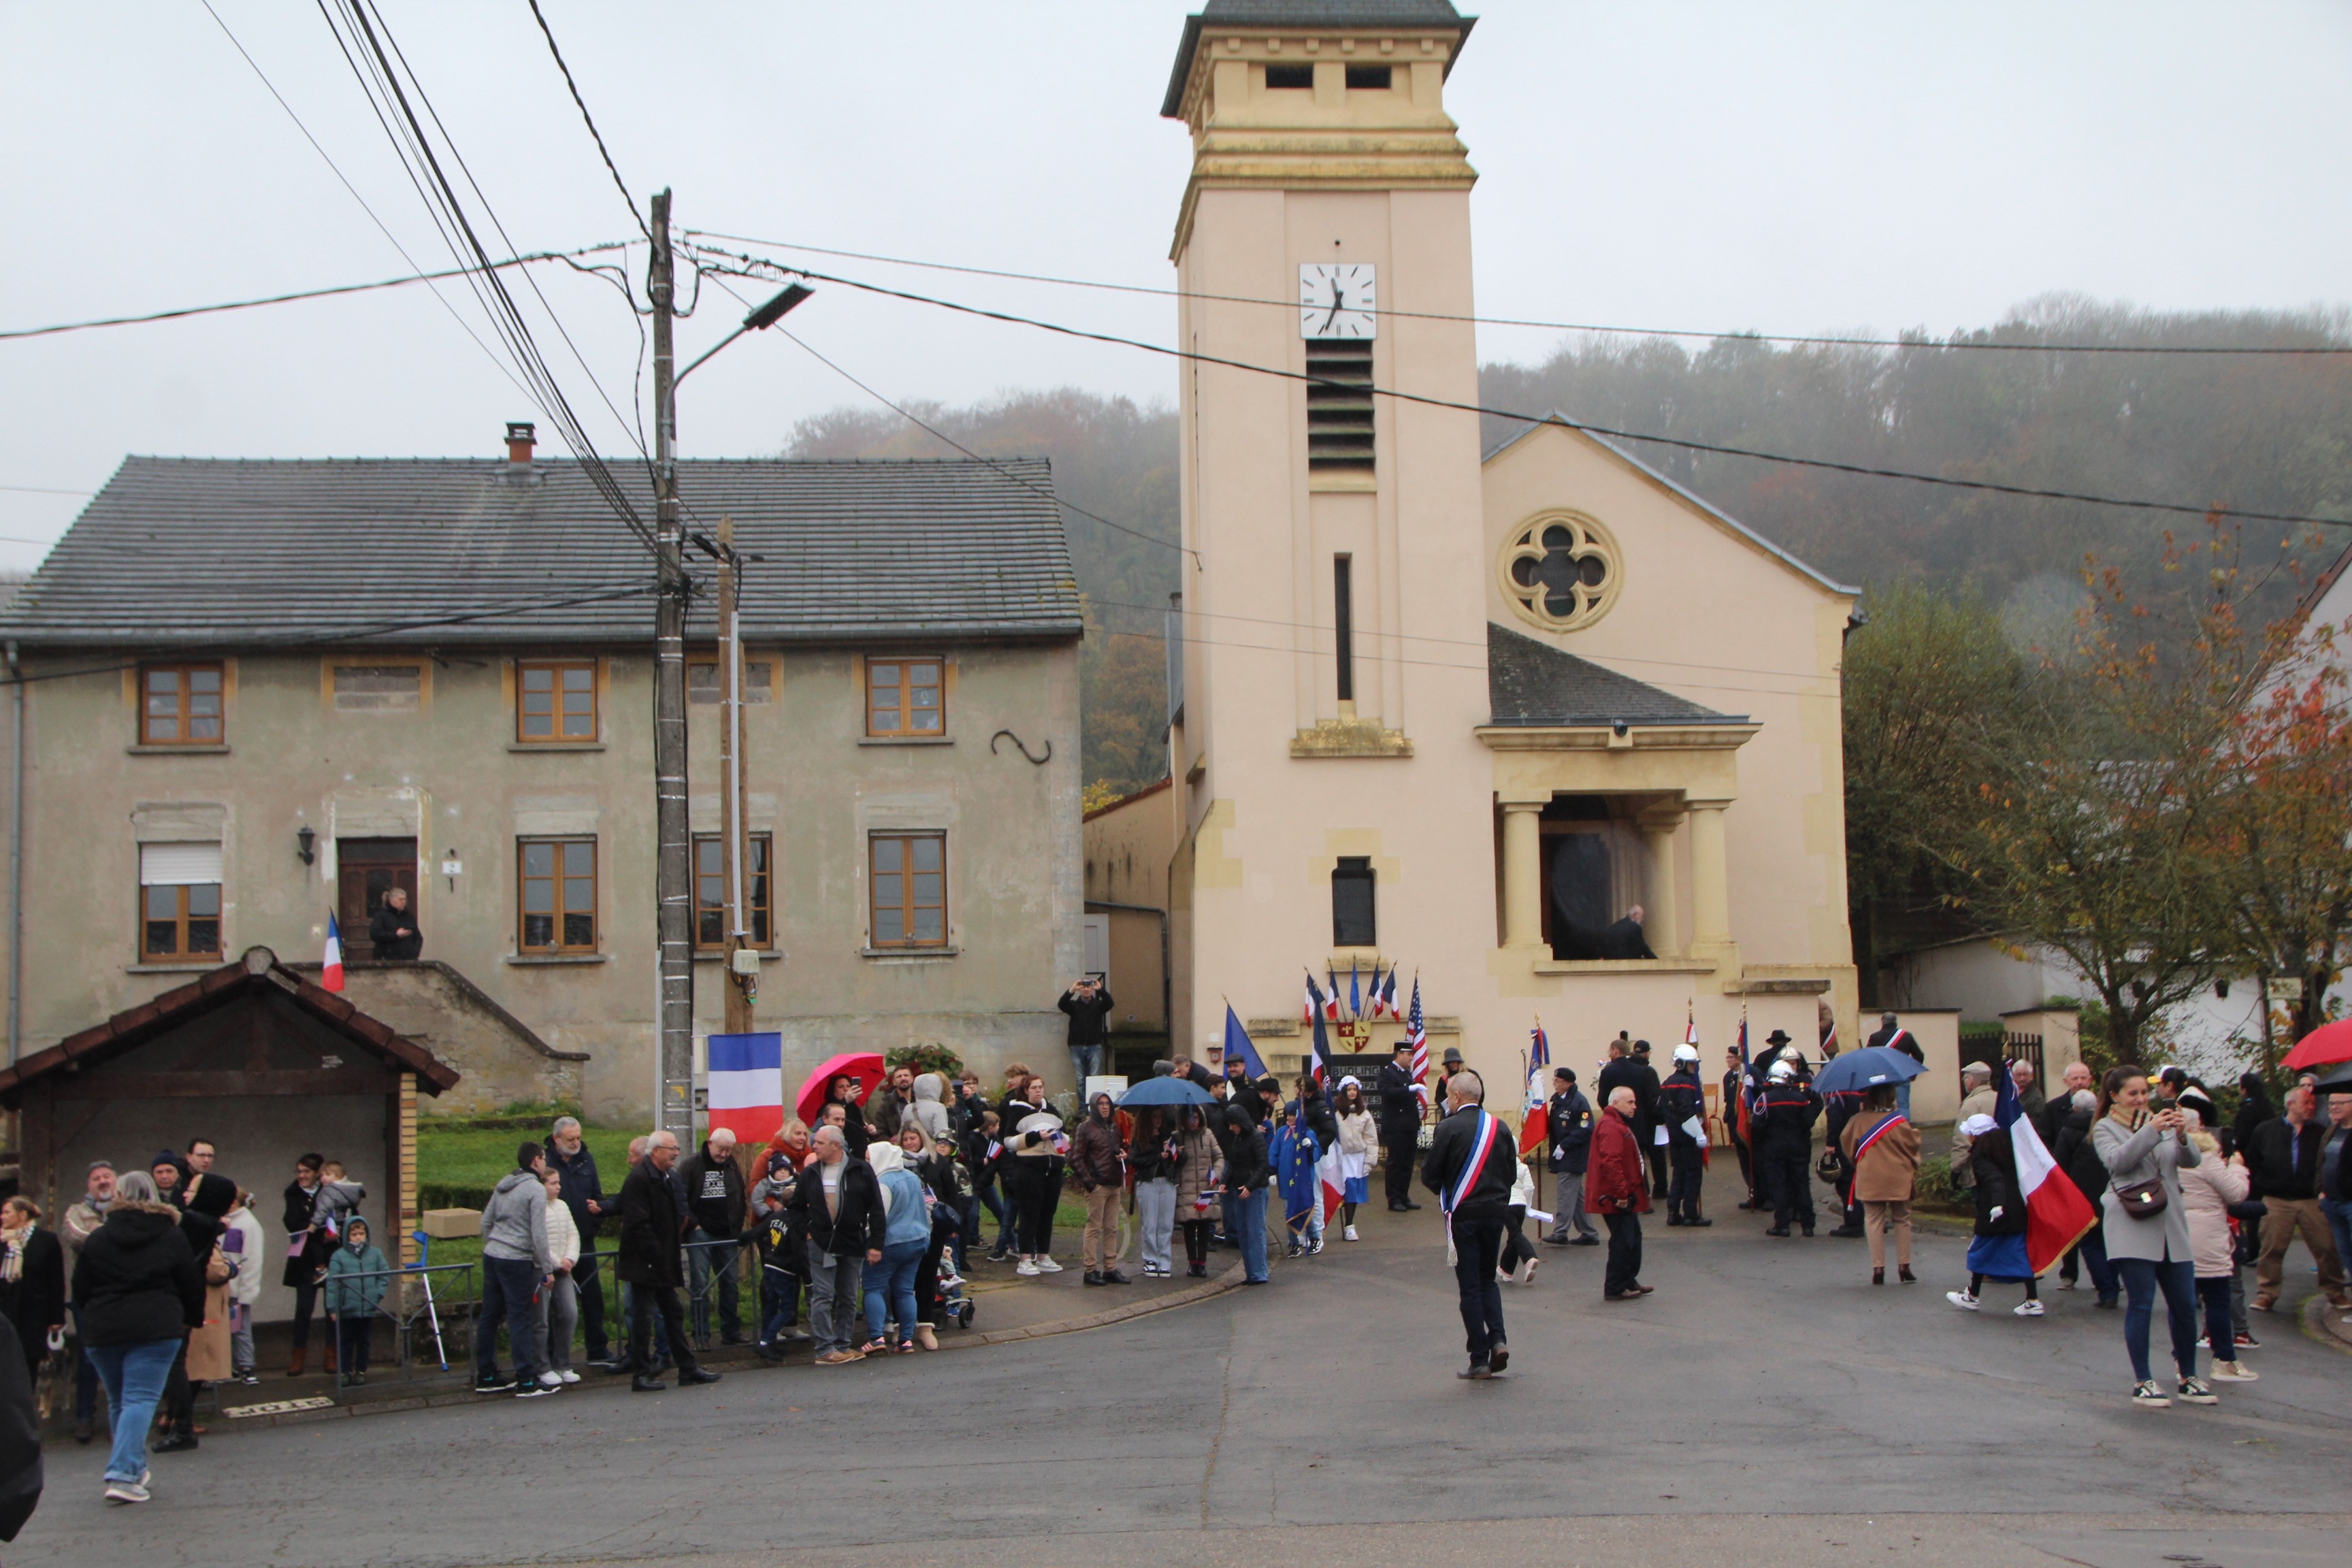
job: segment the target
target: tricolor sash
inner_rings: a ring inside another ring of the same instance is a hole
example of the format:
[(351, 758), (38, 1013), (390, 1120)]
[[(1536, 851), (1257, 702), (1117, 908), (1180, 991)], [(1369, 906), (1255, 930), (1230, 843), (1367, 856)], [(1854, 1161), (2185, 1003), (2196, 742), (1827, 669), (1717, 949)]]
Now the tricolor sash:
[(1888, 1114), (1886, 1118), (1858, 1140), (1854, 1154), (1854, 1161), (1858, 1164), (1863, 1157), (1884, 1134), (1895, 1125), (1905, 1123), (1906, 1120), (1898, 1110)]
[(1474, 1190), (1496, 1144), (1498, 1120), (1481, 1108), (1477, 1108), (1478, 1127), (1473, 1136), (1473, 1142), (1461, 1172), (1442, 1198), (1442, 1210), (1449, 1218), (1461, 1201)]

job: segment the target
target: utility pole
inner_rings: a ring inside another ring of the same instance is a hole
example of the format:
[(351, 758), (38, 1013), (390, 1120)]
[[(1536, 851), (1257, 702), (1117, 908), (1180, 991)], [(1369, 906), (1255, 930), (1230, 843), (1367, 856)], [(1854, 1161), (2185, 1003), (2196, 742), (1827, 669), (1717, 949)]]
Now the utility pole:
[(744, 764), (741, 722), (744, 666), (740, 633), (740, 582), (737, 554), (733, 547), (731, 516), (721, 516), (719, 531), (720, 563), (719, 572), (719, 662), (723, 697), (720, 733), (723, 869), (727, 887), (728, 971), (725, 993), (725, 1030), (731, 1035), (753, 1032), (759, 960), (749, 930), (747, 897), (749, 861), (743, 792)]
[(651, 258), (647, 289), (653, 314), (656, 445), (654, 468), (658, 577), (656, 631), (655, 756), (656, 795), (657, 1009), (658, 1126), (677, 1134), (682, 1146), (694, 1143), (692, 930), (690, 832), (687, 790), (688, 744), (684, 632), (689, 583), (684, 568), (675, 455), (674, 344), (675, 265), (670, 238), (670, 192), (664, 188), (650, 198)]

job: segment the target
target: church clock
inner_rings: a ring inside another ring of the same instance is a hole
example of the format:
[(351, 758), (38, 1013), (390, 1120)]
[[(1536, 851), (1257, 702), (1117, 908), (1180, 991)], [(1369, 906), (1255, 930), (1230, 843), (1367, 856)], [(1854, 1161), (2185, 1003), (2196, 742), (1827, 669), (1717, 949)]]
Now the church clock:
[(1377, 336), (1375, 268), (1369, 263), (1302, 263), (1299, 268), (1300, 336), (1305, 339), (1370, 339)]

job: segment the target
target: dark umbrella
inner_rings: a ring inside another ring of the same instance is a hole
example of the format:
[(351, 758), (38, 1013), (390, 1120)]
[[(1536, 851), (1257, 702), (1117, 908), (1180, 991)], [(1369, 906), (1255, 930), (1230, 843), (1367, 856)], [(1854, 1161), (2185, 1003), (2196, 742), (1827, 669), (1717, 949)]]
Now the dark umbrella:
[(1129, 1089), (1117, 1102), (1119, 1110), (1213, 1104), (1213, 1096), (1189, 1079), (1157, 1076)]
[(1861, 1092), (1877, 1086), (1903, 1083), (1927, 1071), (1926, 1066), (1901, 1051), (1884, 1046), (1863, 1047), (1840, 1055), (1824, 1065), (1814, 1077), (1813, 1087), (1820, 1093)]

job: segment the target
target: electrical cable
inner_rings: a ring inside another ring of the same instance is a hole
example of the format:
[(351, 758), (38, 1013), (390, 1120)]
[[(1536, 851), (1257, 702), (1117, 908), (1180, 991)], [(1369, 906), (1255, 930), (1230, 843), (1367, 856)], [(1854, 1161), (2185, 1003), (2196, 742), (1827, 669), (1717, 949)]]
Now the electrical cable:
[(2352, 528), (2352, 519), (2258, 511), (2212, 504), (2202, 505), (2116, 497), (1878, 468), (1619, 429), (1556, 414), (1536, 415), (1382, 387), (1344, 383), (1308, 374), (1230, 359), (956, 302), (754, 258), (736, 257), (787, 274), (961, 313), (1174, 358), (1424, 405), (1505, 418), (1531, 426), (1553, 425), (1614, 440), (1655, 444), (1680, 449), (1955, 489), (2206, 518), (2227, 517), (2253, 521)]
[(607, 146), (590, 112), (575, 79), (558, 46), (538, 0), (529, 0), (530, 8), (590, 134), (604, 163), (640, 231), (650, 244), (653, 238), (650, 229), (637, 209), (635, 201), (619, 173)]
[[(324, 287), (235, 301), (13, 330), (0, 330), (0, 341), (35, 338), (101, 328), (158, 322), (344, 295), (400, 288), (414, 284), (461, 277), (476, 268), (460, 267), (362, 283)], [(572, 263), (572, 258), (626, 247), (622, 242), (610, 242), (563, 252), (538, 252), (512, 257), (491, 264), (500, 269), (555, 259)]]
[[(1611, 335), (1741, 341), (1809, 345), (1985, 352), (2181, 355), (2352, 355), (2352, 346), (2058, 344), (1770, 333), (1631, 327), (1475, 315), (1378, 309), (1366, 313), (1391, 318), (1454, 321)], [(1297, 301), (1124, 284), (925, 260), (687, 228), (687, 236), (927, 269), (1091, 289), (1295, 310)]]

